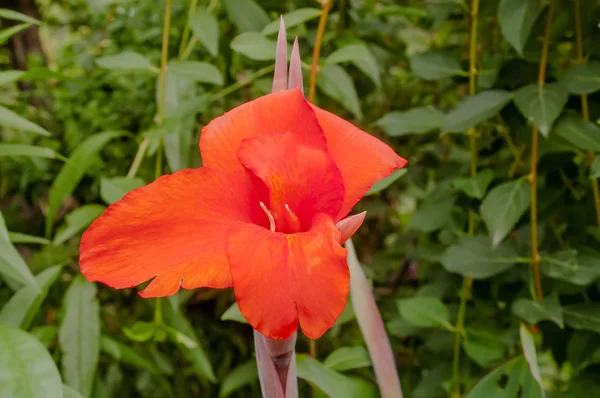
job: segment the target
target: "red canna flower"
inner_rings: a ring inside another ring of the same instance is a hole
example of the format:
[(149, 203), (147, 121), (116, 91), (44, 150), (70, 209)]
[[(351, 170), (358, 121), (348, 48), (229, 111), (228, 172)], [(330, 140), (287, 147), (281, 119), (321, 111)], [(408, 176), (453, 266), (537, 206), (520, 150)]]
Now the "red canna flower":
[(316, 339), (332, 326), (345, 307), (349, 285), (349, 274), (343, 242), (353, 234), (364, 218), (364, 214), (345, 218), (352, 208), (373, 183), (406, 164), (389, 146), (340, 118), (309, 103), (298, 88), (270, 94), (244, 104), (215, 119), (202, 130), (200, 148), (204, 167), (197, 169), (188, 169), (160, 177), (151, 184), (133, 191), (107, 209), (83, 235), (80, 248), (80, 270), (88, 280), (101, 282), (117, 289), (132, 287), (153, 279), (139, 294), (143, 297), (171, 296), (180, 289), (233, 287), (240, 310), (251, 325), (267, 338), (288, 339), (300, 324), (305, 335)]

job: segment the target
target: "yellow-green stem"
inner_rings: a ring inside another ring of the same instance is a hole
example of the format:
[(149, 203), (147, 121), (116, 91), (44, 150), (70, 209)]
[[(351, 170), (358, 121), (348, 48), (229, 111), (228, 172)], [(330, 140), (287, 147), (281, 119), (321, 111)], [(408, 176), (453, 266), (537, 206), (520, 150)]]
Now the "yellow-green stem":
[(327, 19), (333, 0), (321, 0), (322, 4), (322, 10), (318, 26), (312, 60), (310, 77), (309, 88), (309, 101), (314, 102), (315, 98), (316, 82), (319, 71), (319, 67), (320, 53)]
[(198, 0), (191, 0), (190, 5), (188, 11), (188, 22), (185, 24), (184, 29), (180, 43), (179, 51), (178, 53), (180, 58), (182, 56), (187, 47), (190, 31), (189, 20), (193, 17), (196, 12)]

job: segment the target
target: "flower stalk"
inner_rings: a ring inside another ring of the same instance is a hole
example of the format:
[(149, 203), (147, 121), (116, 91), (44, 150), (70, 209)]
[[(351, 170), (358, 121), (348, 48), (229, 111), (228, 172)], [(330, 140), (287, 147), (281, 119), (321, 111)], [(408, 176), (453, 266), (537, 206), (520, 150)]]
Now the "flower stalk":
[(309, 101), (314, 103), (316, 92), (316, 82), (319, 71), (319, 64), (321, 47), (328, 15), (332, 5), (333, 0), (321, 0), (322, 5), (322, 9), (317, 30), (315, 45), (313, 51), (313, 57), (311, 67), (309, 90), (309, 95), (308, 97)]

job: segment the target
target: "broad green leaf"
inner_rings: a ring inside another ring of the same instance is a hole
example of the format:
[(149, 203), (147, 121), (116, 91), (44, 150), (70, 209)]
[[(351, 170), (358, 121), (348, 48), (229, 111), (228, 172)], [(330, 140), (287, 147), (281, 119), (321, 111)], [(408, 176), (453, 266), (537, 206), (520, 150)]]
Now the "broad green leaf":
[(326, 95), (340, 103), (358, 119), (362, 119), (362, 114), (358, 97), (353, 81), (346, 71), (338, 65), (334, 64), (326, 64), (321, 69), (317, 79), (317, 85)]
[(461, 65), (454, 55), (447, 52), (441, 52), (432, 51), (419, 54), (417, 54), (410, 57), (410, 63), (413, 73), (419, 77), (426, 80), (437, 80), (454, 76), (463, 76), (467, 74), (461, 69)]
[(519, 255), (510, 243), (503, 243), (494, 247), (487, 236), (475, 236), (473, 237), (465, 237), (457, 244), (450, 246), (442, 256), (441, 262), (445, 269), (451, 272), (460, 274), (466, 277), (478, 279), (485, 279), (502, 272), (514, 266)]
[(499, 334), (487, 330), (467, 329), (467, 337), (462, 340), (462, 345), (467, 355), (482, 367), (487, 368), (496, 365), (504, 359), (506, 349), (505, 344), (498, 335)]
[(0, 18), (28, 23), (29, 24), (40, 25), (40, 21), (31, 17), (28, 15), (9, 9), (4, 8), (0, 8)]
[(581, 95), (590, 94), (596, 91), (600, 90), (600, 62), (591, 62), (586, 64), (579, 64), (575, 65), (562, 75), (559, 80), (561, 84), (565, 85), (570, 93)]
[(0, 127), (3, 127), (17, 130), (22, 131), (34, 133), (46, 136), (50, 136), (52, 134), (50, 132), (36, 124), (20, 116), (14, 112), (0, 105)]
[(39, 292), (29, 286), (25, 286), (15, 293), (10, 299), (0, 310), (0, 325), (15, 327), (24, 329), (28, 329), (33, 319), (47, 295), (50, 287), (56, 280), (59, 275), (61, 270), (61, 266), (54, 266), (44, 270), (35, 277), (36, 281), (40, 288)]
[(488, 187), (494, 178), (494, 174), (493, 170), (489, 169), (483, 169), (477, 173), (474, 177), (458, 177), (455, 179), (454, 186), (459, 189), (460, 189), (468, 196), (472, 198), (481, 199), (485, 196)]
[(518, 398), (523, 397), (532, 398), (540, 398), (542, 393), (539, 386), (530, 373), (527, 362), (524, 356), (519, 356), (505, 363), (492, 371), (482, 378), (465, 396), (465, 398)]
[(24, 71), (14, 70), (9, 70), (7, 71), (1, 71), (0, 74), (0, 85), (11, 83), (20, 79), (25, 73)]
[(357, 44), (351, 44), (343, 47), (335, 51), (326, 58), (326, 64), (335, 64), (345, 62), (351, 62), (371, 79), (376, 86), (381, 86), (381, 80), (379, 68), (377, 61), (365, 44), (361, 43)]
[(241, 313), (238, 305), (236, 301), (222, 314), (221, 319), (222, 321), (229, 320), (247, 324), (248, 322), (247, 321)]
[[(39, 292), (40, 289), (34, 277), (29, 268), (19, 253), (7, 238), (9, 238), (7, 230), (5, 235), (4, 230), (0, 236), (0, 273), (6, 276), (22, 283), (27, 286), (31, 287), (35, 292)], [(3, 217), (2, 219), (2, 224), (4, 224)]]
[(134, 349), (128, 345), (122, 343), (107, 336), (102, 335), (100, 339), (101, 348), (103, 352), (109, 355), (114, 359), (141, 369), (146, 369), (152, 372), (157, 372), (157, 369), (153, 363), (140, 354)]
[(599, 155), (595, 155), (594, 161), (591, 167), (590, 168), (590, 178), (600, 178), (600, 157)]
[(423, 134), (441, 128), (445, 120), (445, 114), (441, 111), (431, 106), (413, 108), (406, 111), (394, 111), (387, 114), (374, 123), (382, 128), (389, 136), (401, 136), (413, 134)]
[(89, 137), (78, 146), (73, 152), (54, 180), (49, 192), (49, 197), (48, 208), (46, 216), (46, 235), (50, 236), (54, 220), (56, 213), (63, 202), (74, 190), (86, 172), (87, 168), (91, 165), (95, 157), (108, 142), (113, 139), (122, 135), (123, 132), (111, 131), (95, 134)]
[(39, 244), (44, 245), (52, 243), (44, 238), (16, 232), (8, 232), (9, 239), (12, 243), (35, 244)]
[(563, 280), (579, 286), (585, 286), (590, 284), (600, 277), (600, 259), (596, 256), (586, 255), (577, 255), (577, 250), (568, 249), (557, 252), (550, 255), (543, 255), (540, 259), (540, 267), (542, 272), (549, 277)]
[(86, 398), (78, 392), (72, 388), (65, 384), (62, 385), (63, 398)]
[(397, 305), (401, 316), (409, 322), (417, 326), (424, 327), (443, 327), (449, 330), (453, 328), (450, 323), (449, 312), (443, 302), (435, 297), (422, 297), (416, 297), (401, 299), (397, 300)]
[[(293, 27), (320, 16), (322, 10), (315, 8), (307, 8), (299, 8), (285, 14), (283, 16), (286, 28), (289, 29)], [(277, 19), (271, 22), (260, 32), (264, 35), (270, 35), (278, 32), (279, 30), (280, 21), (278, 17)]]
[(374, 183), (364, 196), (369, 196), (380, 192), (386, 189), (395, 182), (399, 178), (406, 174), (407, 170), (406, 168), (402, 168), (395, 171), (387, 177)]
[(219, 69), (210, 63), (198, 61), (186, 61), (174, 60), (169, 63), (169, 72), (178, 75), (184, 76), (196, 82), (209, 83), (219, 85), (223, 85), (223, 78)]
[(297, 373), (298, 377), (317, 387), (331, 398), (374, 398), (379, 396), (376, 386), (361, 378), (355, 378), (344, 375), (326, 367), (322, 363), (307, 355), (297, 355), (296, 359)]
[(552, 132), (553, 133), (563, 138), (570, 143), (580, 149), (585, 150), (590, 150), (596, 152), (600, 152), (600, 126), (592, 122), (586, 121), (579, 117), (569, 115), (561, 118), (556, 124)]
[(65, 222), (58, 228), (52, 244), (55, 246), (59, 246), (78, 233), (82, 231), (90, 225), (98, 217), (106, 210), (106, 206), (95, 204), (87, 204), (89, 205), (84, 205), (74, 210), (65, 216)]
[(457, 104), (455, 108), (446, 114), (446, 118), (443, 127), (443, 132), (462, 132), (479, 123), (487, 120), (493, 116), (501, 110), (511, 101), (513, 94), (509, 92), (500, 90), (489, 90), (467, 97)]
[(426, 232), (433, 232), (447, 225), (451, 218), (451, 212), (457, 197), (453, 192), (442, 192), (427, 197), (419, 206), (417, 210), (412, 216), (409, 222), (408, 228)]
[(9, 27), (5, 29), (0, 30), (0, 44), (3, 44), (16, 34), (30, 27), (32, 25), (28, 23), (22, 23), (24, 24), (20, 24)]
[(529, 331), (525, 325), (526, 324), (521, 323), (520, 328), (520, 335), (521, 343), (524, 355), (529, 367), (532, 376), (536, 381), (541, 389), (541, 393), (542, 397), (545, 397), (545, 393), (544, 393), (541, 374), (538, 363), (536, 350), (534, 341), (533, 336)]
[(62, 320), (59, 331), (59, 342), (62, 354), (62, 375), (65, 383), (87, 397), (91, 395), (94, 380), (99, 357), (100, 345), (100, 308), (96, 296), (96, 286), (84, 279), (81, 274), (74, 278), (66, 292), (63, 301), (64, 318)]
[(580, 330), (576, 330), (572, 334), (567, 345), (567, 359), (570, 364), (574, 366), (575, 370), (578, 371), (583, 369), (590, 365), (600, 363), (600, 335), (592, 332)]
[(110, 205), (122, 199), (124, 195), (131, 191), (144, 185), (144, 181), (138, 177), (118, 177), (106, 178), (102, 177), (100, 183), (100, 196), (105, 203)]
[(118, 54), (96, 58), (96, 64), (103, 68), (115, 70), (150, 70), (152, 66), (151, 62), (146, 57), (139, 53), (131, 51), (125, 51)]
[(530, 324), (534, 325), (543, 320), (548, 320), (555, 323), (562, 328), (564, 327), (563, 312), (559, 300), (555, 295), (550, 297), (547, 297), (542, 300), (534, 300), (522, 298), (515, 301), (512, 305), (512, 313), (518, 316)]
[(546, 1), (542, 0), (501, 0), (498, 9), (498, 20), (502, 34), (505, 38), (515, 49), (522, 56), (523, 50), (531, 32), (533, 26), (536, 20), (546, 5)]
[(328, 368), (338, 371), (342, 371), (371, 366), (371, 360), (368, 352), (363, 346), (357, 346), (355, 347), (342, 347), (334, 351), (327, 356), (323, 363)]
[(270, 22), (269, 18), (265, 11), (253, 0), (224, 0), (225, 8), (230, 19), (238, 28), (242, 32), (249, 32), (247, 31), (259, 32)]
[(42, 344), (33, 336), (19, 329), (4, 326), (0, 326), (0, 396), (9, 398), (62, 398), (63, 394), (60, 374), (50, 354)]
[(133, 324), (131, 328), (125, 327), (123, 328), (123, 332), (127, 338), (133, 341), (140, 342), (144, 342), (150, 340), (155, 334), (157, 330), (156, 324), (152, 322), (138, 321)]
[(517, 223), (530, 206), (531, 196), (530, 185), (523, 179), (506, 182), (495, 187), (487, 194), (480, 207), (481, 215), (485, 223), (491, 237), (494, 246), (498, 245), (513, 229)]
[(232, 369), (230, 373), (223, 379), (219, 393), (219, 398), (225, 398), (244, 386), (254, 384), (258, 378), (258, 374), (256, 360), (253, 359)]
[(213, 57), (217, 56), (219, 51), (219, 24), (217, 18), (205, 8), (199, 7), (194, 15), (189, 19), (189, 25), (194, 34)]
[(538, 126), (539, 130), (543, 136), (548, 137), (551, 128), (565, 106), (568, 100), (568, 93), (562, 85), (553, 83), (540, 86), (536, 84), (530, 84), (518, 90), (515, 95), (514, 100), (519, 110), (528, 121)]
[(8, 156), (12, 157), (13, 156), (41, 157), (53, 159), (58, 158), (62, 160), (66, 160), (65, 158), (54, 151), (53, 149), (49, 148), (31, 145), (19, 144), (4, 144), (0, 143), (0, 157)]
[(575, 329), (592, 331), (596, 333), (600, 333), (600, 303), (590, 303), (588, 304), (576, 304), (563, 307), (565, 323), (569, 326)]
[(244, 32), (237, 36), (231, 41), (230, 46), (233, 51), (240, 53), (251, 59), (260, 61), (273, 60), (275, 59), (276, 42), (267, 38), (261, 34), (256, 32)]

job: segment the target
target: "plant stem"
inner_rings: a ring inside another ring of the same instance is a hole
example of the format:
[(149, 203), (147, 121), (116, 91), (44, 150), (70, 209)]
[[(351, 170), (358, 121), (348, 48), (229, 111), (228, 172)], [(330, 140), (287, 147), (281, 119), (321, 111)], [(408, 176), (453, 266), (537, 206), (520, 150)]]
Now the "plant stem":
[[(534, 283), (536, 292), (536, 296), (538, 300), (543, 299), (543, 292), (541, 282), (540, 268), (539, 266), (540, 260), (538, 248), (537, 221), (537, 185), (538, 175), (537, 171), (538, 155), (538, 147), (539, 131), (538, 126), (534, 124), (532, 129), (531, 154), (531, 171), (529, 177), (531, 188), (531, 212), (530, 216), (531, 244), (532, 259)], [(544, 33), (542, 50), (537, 82), (540, 87), (545, 84), (545, 77), (551, 28), (552, 21), (556, 6), (555, 0), (551, 0), (548, 12), (546, 16), (546, 21)]]
[[(460, 295), (460, 300), (455, 329), (452, 372), (452, 383), (453, 397), (461, 397), (460, 369), (461, 345), (461, 339), (464, 332), (464, 323), (466, 311), (466, 306), (472, 283), (472, 278), (464, 277)], [(471, 22), (469, 52), (469, 95), (474, 95), (476, 90), (476, 80), (477, 70), (476, 66), (477, 56), (477, 33), (479, 10), (479, 0), (472, 0), (471, 11)], [(477, 173), (477, 160), (478, 156), (477, 147), (477, 132), (475, 127), (471, 127), (468, 131), (470, 155), (470, 174), (473, 178)], [(475, 229), (475, 214), (469, 211), (468, 230), (468, 234), (473, 236)]]
[[(575, 13), (576, 42), (577, 60), (580, 63), (585, 63), (585, 60), (583, 56), (583, 49), (582, 38), (580, 0), (574, 0)], [(594, 202), (598, 226), (600, 226), (600, 189), (597, 178), (593, 178), (592, 183)], [(589, 121), (589, 108), (587, 95), (583, 94), (581, 97), (582, 116), (585, 121)], [(587, 161), (590, 166), (593, 162), (595, 156), (593, 151), (587, 151)]]
[(314, 103), (317, 76), (319, 72), (319, 67), (320, 53), (327, 19), (333, 0), (321, 0), (322, 6), (322, 10), (318, 26), (313, 54), (310, 77), (309, 90), (309, 101)]
[(195, 14), (197, 8), (198, 0), (191, 0), (190, 5), (188, 11), (188, 22), (186, 22), (182, 36), (179, 49), (179, 55), (180, 59), (186, 49), (190, 32), (189, 21)]

